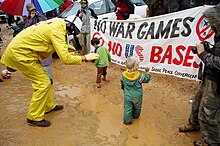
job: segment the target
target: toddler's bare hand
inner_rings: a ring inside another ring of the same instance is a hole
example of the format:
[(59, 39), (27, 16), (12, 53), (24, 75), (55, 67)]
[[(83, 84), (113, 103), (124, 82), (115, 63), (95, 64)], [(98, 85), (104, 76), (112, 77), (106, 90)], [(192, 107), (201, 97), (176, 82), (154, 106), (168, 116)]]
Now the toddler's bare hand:
[(151, 69), (147, 67), (145, 69), (146, 73), (147, 72)]

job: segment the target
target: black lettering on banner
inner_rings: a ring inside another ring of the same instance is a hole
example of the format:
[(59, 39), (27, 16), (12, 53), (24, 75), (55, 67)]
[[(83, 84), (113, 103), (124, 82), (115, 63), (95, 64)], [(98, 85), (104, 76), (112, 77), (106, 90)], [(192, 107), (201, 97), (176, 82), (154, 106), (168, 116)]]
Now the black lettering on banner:
[(121, 65), (125, 65), (125, 61), (121, 61), (120, 65), (121, 63)]
[(122, 22), (119, 26), (118, 30), (115, 37), (116, 37), (120, 36), (118, 35), (121, 34), (122, 38), (125, 38), (124, 34), (125, 36), (124, 27), (124, 23)]
[(102, 33), (105, 33), (106, 27), (106, 21), (102, 21), (101, 25), (101, 29), (100, 27)]
[(115, 59), (111, 59), (112, 62), (117, 62), (117, 60)]
[(149, 25), (147, 24), (149, 23), (145, 22), (141, 24), (138, 30), (137, 35), (138, 40), (139, 39), (143, 39), (143, 38), (146, 33), (146, 31), (142, 31), (142, 29), (147, 27)]
[(168, 74), (173, 74), (173, 71), (172, 70), (168, 70), (165, 68), (163, 68), (162, 72)]
[(129, 23), (127, 27), (127, 32), (125, 36), (125, 38), (128, 38), (128, 34), (129, 35), (129, 39), (132, 39), (132, 33), (135, 29), (135, 23)]
[(194, 22), (192, 21), (196, 18), (189, 17), (187, 17), (183, 19), (183, 25), (186, 29), (186, 31), (182, 31), (181, 33), (183, 37), (188, 37), (191, 33), (192, 31), (190, 26), (187, 22), (187, 21)]
[(155, 22), (152, 22), (148, 31), (145, 37), (146, 40), (148, 37), (148, 35), (151, 35), (151, 39), (154, 39), (154, 34)]
[[(173, 23), (173, 20), (169, 20), (166, 26), (165, 27), (164, 29), (164, 21), (161, 21), (159, 25), (158, 30), (157, 30), (155, 39), (159, 39), (161, 34), (161, 38), (163, 38), (163, 36), (166, 40), (168, 37), (170, 32), (172, 21)], [(164, 36), (165, 33), (165, 37)]]
[(97, 19), (95, 19), (94, 24), (94, 29), (97, 30), (98, 30), (98, 24)]
[(110, 31), (109, 35), (114, 37), (116, 33), (116, 31), (118, 27), (118, 24), (119, 26), (120, 22), (110, 22)]
[(98, 22), (97, 18), (94, 22), (94, 29), (98, 31), (102, 31), (100, 32), (105, 33), (106, 27), (106, 21), (99, 20)]
[(178, 18), (174, 20), (174, 23), (172, 29), (170, 38), (179, 37), (179, 33), (176, 34), (174, 33), (180, 29), (180, 27), (178, 27), (178, 23), (182, 21), (182, 18)]
[(153, 67), (152, 66), (151, 71), (156, 72), (162, 73), (161, 72), (161, 68), (157, 68)]
[[(194, 21), (195, 18), (191, 17), (188, 17), (184, 18), (179, 18), (168, 20), (166, 25), (164, 21), (160, 21), (158, 25), (156, 25), (156, 22), (152, 22), (149, 24), (148, 22), (144, 22), (140, 24), (139, 28), (137, 28), (135, 23), (135, 22), (126, 23), (122, 22), (109, 22), (109, 35), (115, 37), (119, 37), (124, 38), (133, 39), (133, 35), (132, 33), (137, 29), (137, 39), (141, 40), (142, 39), (146, 39), (144, 40), (151, 39), (158, 39), (162, 38), (165, 39), (172, 38), (176, 38), (180, 36), (187, 37), (192, 33), (192, 29), (190, 23)], [(94, 28), (98, 31), (102, 31), (104, 34), (106, 31), (106, 21), (99, 20), (95, 20), (94, 23)], [(155, 27), (158, 26), (158, 28)], [(179, 29), (182, 28), (182, 30)]]
[(196, 79), (197, 77), (198, 76), (193, 74), (187, 73), (183, 73), (176, 70), (174, 73), (176, 76), (185, 77), (192, 79)]

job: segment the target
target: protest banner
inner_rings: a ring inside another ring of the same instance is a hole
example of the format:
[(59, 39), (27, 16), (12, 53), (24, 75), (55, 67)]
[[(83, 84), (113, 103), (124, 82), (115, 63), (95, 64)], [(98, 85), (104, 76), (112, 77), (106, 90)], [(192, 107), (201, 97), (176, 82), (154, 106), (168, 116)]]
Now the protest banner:
[[(199, 65), (201, 61), (197, 54), (193, 54), (192, 47), (201, 42), (206, 40), (213, 44), (214, 31), (208, 34), (211, 28), (207, 19), (201, 13), (211, 6), (202, 6), (159, 16), (141, 19), (121, 21), (117, 20), (109, 20), (91, 19), (91, 38), (97, 37), (100, 40), (101, 44), (107, 47), (112, 57), (112, 62), (124, 66), (126, 58), (130, 56), (135, 56), (139, 58), (140, 62), (140, 68), (149, 67), (151, 72), (169, 75), (193, 80), (197, 80), (198, 76), (197, 76)], [(94, 49), (91, 45), (91, 53)]]

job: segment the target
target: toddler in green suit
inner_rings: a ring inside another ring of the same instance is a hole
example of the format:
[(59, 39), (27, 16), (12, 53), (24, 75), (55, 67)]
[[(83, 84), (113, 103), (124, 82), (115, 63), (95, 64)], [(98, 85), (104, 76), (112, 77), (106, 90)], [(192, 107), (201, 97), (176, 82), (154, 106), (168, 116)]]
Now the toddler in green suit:
[(125, 90), (124, 91), (124, 124), (128, 125), (132, 123), (132, 119), (135, 118), (139, 118), (141, 112), (142, 104), (143, 91), (142, 87), (142, 83), (148, 83), (150, 80), (151, 75), (150, 74), (148, 71), (149, 71), (149, 67), (144, 70), (148, 73), (144, 74), (143, 74), (138, 71), (139, 67), (139, 62), (137, 58), (133, 57), (128, 57), (125, 63), (127, 70), (122, 73), (121, 82), (121, 89)]

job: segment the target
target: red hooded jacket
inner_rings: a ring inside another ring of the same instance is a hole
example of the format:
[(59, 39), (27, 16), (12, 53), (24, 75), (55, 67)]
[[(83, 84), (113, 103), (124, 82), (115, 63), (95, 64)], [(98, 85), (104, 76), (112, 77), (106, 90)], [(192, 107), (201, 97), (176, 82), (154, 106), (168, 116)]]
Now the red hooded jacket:
[(65, 0), (61, 6), (60, 10), (60, 14), (61, 13), (72, 4), (73, 4), (73, 1), (71, 0)]
[(118, 0), (118, 2), (116, 2), (116, 8), (120, 8), (120, 10), (116, 13), (117, 17), (117, 20), (125, 20), (125, 19), (122, 15), (122, 13), (130, 13), (131, 11), (127, 3), (128, 2), (126, 2), (123, 0)]

